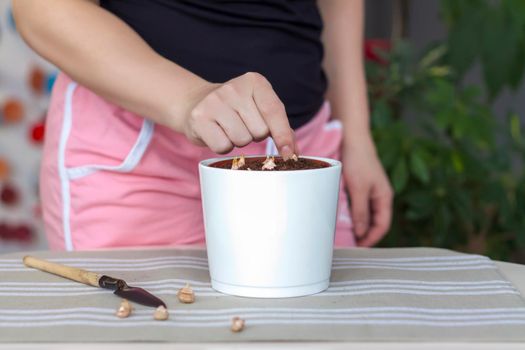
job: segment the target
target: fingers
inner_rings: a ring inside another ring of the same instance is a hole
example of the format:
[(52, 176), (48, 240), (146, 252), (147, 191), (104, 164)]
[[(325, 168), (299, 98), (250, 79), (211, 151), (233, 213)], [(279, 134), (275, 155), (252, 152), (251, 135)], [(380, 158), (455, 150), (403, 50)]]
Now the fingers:
[(226, 153), (232, 150), (234, 146), (243, 147), (251, 142), (253, 138), (243, 121), (236, 111), (227, 103), (226, 104), (216, 92), (209, 95), (192, 111), (189, 130), (189, 138), (196, 143), (203, 143), (216, 153)]
[(260, 113), (253, 99), (252, 92), (253, 88), (246, 82), (240, 81), (237, 83), (229, 82), (225, 84), (218, 90), (218, 94), (221, 98), (224, 101), (235, 110), (240, 117), (251, 135), (253, 140), (258, 141), (265, 139), (270, 134), (269, 129)]
[(231, 108), (227, 105), (222, 105), (216, 112), (216, 120), (234, 146), (241, 147), (245, 146), (251, 142), (253, 138), (250, 132), (247, 128), (243, 121), (236, 111)]
[(371, 193), (370, 202), (372, 218), (370, 227), (365, 237), (358, 241), (358, 246), (372, 246), (379, 242), (387, 232), (390, 226), (392, 217), (392, 210), (393, 194), (388, 184), (382, 184), (380, 190), (373, 189)]
[(260, 75), (256, 74), (250, 78), (254, 80), (253, 91), (253, 98), (258, 110), (263, 118), (278, 149), (281, 155), (285, 159), (289, 159), (292, 155), (297, 153), (294, 133), (289, 124), (284, 105), (278, 97), (267, 80)]
[[(236, 146), (242, 147), (255, 140), (259, 141), (271, 135), (280, 153), (284, 159), (288, 159), (294, 154), (298, 154), (294, 133), (289, 124), (284, 105), (273, 90), (270, 84), (262, 75), (255, 73), (248, 73), (242, 76), (233, 79), (221, 85), (207, 94), (191, 111), (190, 117), (186, 119), (185, 128), (186, 136), (193, 142), (197, 144), (204, 143), (217, 153), (224, 153)], [(222, 132), (214, 134), (218, 127)], [(228, 138), (228, 143), (224, 138)]]
[(266, 138), (270, 133), (270, 131), (264, 120), (260, 114), (254, 101), (251, 96), (250, 99), (246, 101), (244, 108), (238, 112), (242, 119), (252, 136), (254, 141), (260, 141)]
[(216, 122), (212, 121), (201, 122), (195, 126), (195, 132), (199, 135), (198, 139), (207, 146), (214, 152), (220, 154), (227, 153), (233, 149), (233, 145), (229, 138), (224, 131)]
[(363, 237), (364, 237), (367, 232), (369, 225), (369, 188), (364, 186), (362, 187), (358, 187), (350, 188), (351, 207), (351, 211), (352, 219), (354, 227), (354, 231), (358, 240)]

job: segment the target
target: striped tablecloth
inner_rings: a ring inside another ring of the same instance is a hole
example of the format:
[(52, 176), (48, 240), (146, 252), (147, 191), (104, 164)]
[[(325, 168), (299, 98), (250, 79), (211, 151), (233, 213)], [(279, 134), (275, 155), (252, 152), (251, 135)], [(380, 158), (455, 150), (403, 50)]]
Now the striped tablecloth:
[[(22, 254), (0, 255), (0, 341), (9, 342), (178, 341), (336, 341), (525, 341), (525, 301), (511, 283), (504, 279), (492, 261), (482, 256), (461, 254), (446, 250), (426, 248), (400, 249), (348, 249), (335, 251), (331, 286), (327, 291), (308, 297), (266, 300), (225, 296), (211, 289), (205, 251), (192, 249), (164, 250), (76, 252), (66, 253), (41, 252), (32, 254), (53, 261), (83, 268), (125, 279), (130, 285), (143, 287), (162, 298), (169, 306), (170, 319), (163, 322), (152, 320), (153, 309), (138, 305), (130, 318), (120, 320), (113, 315), (121, 300), (107, 291), (83, 285), (25, 267), (21, 263)], [(175, 292), (187, 282), (192, 285), (198, 298), (194, 304), (180, 304)], [(246, 320), (246, 328), (240, 333), (230, 332), (230, 318), (240, 316)]]

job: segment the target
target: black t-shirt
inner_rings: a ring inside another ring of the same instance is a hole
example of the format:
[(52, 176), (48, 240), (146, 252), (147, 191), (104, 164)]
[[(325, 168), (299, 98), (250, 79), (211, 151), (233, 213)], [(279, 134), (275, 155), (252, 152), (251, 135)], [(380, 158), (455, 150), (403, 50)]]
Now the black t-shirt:
[(285, 105), (292, 127), (296, 128), (308, 122), (322, 105), (326, 88), (326, 79), (321, 66), (323, 51), (321, 40), (322, 22), (315, 0), (192, 0), (188, 1), (166, 0), (101, 0), (101, 6), (115, 14), (129, 25), (158, 53), (209, 81), (217, 83), (226, 81), (250, 71), (261, 73), (268, 79)]

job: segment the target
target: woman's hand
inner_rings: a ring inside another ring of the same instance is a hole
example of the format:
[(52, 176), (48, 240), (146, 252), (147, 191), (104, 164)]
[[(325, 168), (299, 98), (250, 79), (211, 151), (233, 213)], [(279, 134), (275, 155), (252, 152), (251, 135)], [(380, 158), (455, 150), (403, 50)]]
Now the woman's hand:
[(344, 177), (350, 196), (352, 218), (358, 246), (371, 246), (377, 243), (386, 233), (390, 226), (392, 214), (392, 205), (393, 193), (389, 181), (381, 164), (377, 156), (373, 142), (370, 137), (366, 137), (363, 141), (352, 140), (352, 144), (346, 144), (343, 149), (343, 169)]
[(392, 192), (389, 182), (377, 156), (370, 132), (370, 127), (366, 83), (364, 71), (363, 52), (364, 0), (318, 0), (324, 24), (323, 39), (325, 50), (325, 68), (330, 84), (327, 96), (331, 103), (334, 116), (340, 118), (343, 124), (344, 141), (343, 152), (343, 169), (347, 187), (350, 193), (352, 217), (358, 245), (365, 246), (372, 246), (382, 238), (389, 228), (392, 214)]
[(252, 141), (272, 136), (281, 154), (286, 158), (297, 152), (293, 132), (289, 125), (284, 106), (264, 77), (256, 73), (248, 73), (223, 84), (212, 84), (193, 73), (159, 55), (126, 23), (108, 11), (98, 6), (95, 0), (59, 0), (48, 2), (33, 0), (13, 1), (13, 10), (19, 32), (34, 50), (57, 66), (74, 80), (108, 100), (128, 110), (183, 133), (194, 143), (206, 145), (217, 153), (224, 153), (236, 146), (242, 147)]
[(186, 116), (180, 129), (190, 141), (196, 144), (207, 146), (216, 153), (227, 153), (234, 147), (242, 147), (253, 141), (259, 141), (271, 135), (281, 155), (286, 159), (297, 153), (294, 134), (289, 124), (284, 105), (277, 96), (269, 82), (261, 75), (257, 73), (247, 73), (222, 84), (210, 84), (198, 89), (190, 100), (190, 105)]

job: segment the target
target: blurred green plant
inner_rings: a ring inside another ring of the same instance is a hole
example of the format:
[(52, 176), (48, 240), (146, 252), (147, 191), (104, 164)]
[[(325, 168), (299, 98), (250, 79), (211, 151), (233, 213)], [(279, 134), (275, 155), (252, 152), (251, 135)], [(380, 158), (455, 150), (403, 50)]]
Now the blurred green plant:
[(525, 70), (525, 1), (519, 0), (490, 1), (484, 0), (442, 0), (441, 5), (442, 16), (449, 30), (447, 41), (449, 50), (448, 61), (455, 70), (457, 78), (461, 79), (476, 62), (480, 62), (489, 97), (493, 98), (497, 96), (505, 86), (515, 89), (519, 87), (522, 81)]
[[(516, 88), (521, 80), (525, 59), (517, 62), (507, 48), (504, 54), (496, 51), (503, 46), (515, 44), (504, 41), (491, 49), (489, 42), (481, 41), (484, 48), (476, 47), (481, 43), (479, 33), (475, 34), (469, 23), (494, 13), (495, 9), (502, 12), (495, 17), (512, 14), (521, 25), (520, 34), (516, 24), (505, 23), (516, 31), (505, 35), (525, 39), (525, 8), (518, 17), (510, 8), (511, 3), (521, 8), (525, 5), (525, 1), (501, 1), (497, 6), (491, 2), (472, 0), (464, 1), (444, 0), (443, 5), (444, 16), (450, 27), (449, 37), (418, 54), (408, 43), (400, 41), (379, 60), (366, 62), (372, 112), (373, 132), (379, 154), (395, 190), (394, 218), (391, 230), (382, 242), (381, 246), (434, 246), (487, 255), (496, 259), (525, 262), (525, 131), (517, 114), (509, 112), (505, 119), (495, 115), (491, 102), (505, 86)], [(480, 86), (466, 86), (461, 79), (477, 57), (481, 57), (485, 84)], [(499, 18), (476, 28), (486, 33), (502, 30)], [(487, 34), (497, 42), (501, 34)], [(470, 51), (464, 56), (460, 52), (462, 47)], [(493, 56), (503, 55), (507, 57), (488, 57), (488, 50)], [(524, 53), (514, 52), (517, 57)], [(496, 78), (497, 73), (505, 76)]]

